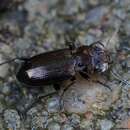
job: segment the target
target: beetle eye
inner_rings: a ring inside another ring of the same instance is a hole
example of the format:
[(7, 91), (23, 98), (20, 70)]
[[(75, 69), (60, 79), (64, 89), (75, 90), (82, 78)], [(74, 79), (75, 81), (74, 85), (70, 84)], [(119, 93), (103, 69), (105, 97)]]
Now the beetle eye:
[(93, 42), (92, 47), (97, 48), (101, 50), (101, 49), (104, 50), (104, 45), (99, 41), (94, 43)]

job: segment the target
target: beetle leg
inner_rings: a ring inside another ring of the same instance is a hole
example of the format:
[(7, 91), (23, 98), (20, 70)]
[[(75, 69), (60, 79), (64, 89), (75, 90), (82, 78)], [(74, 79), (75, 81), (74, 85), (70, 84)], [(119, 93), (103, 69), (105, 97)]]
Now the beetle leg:
[(37, 100), (41, 100), (43, 98), (51, 96), (57, 94), (57, 91), (53, 91), (55, 92), (52, 92), (48, 94), (39, 96), (37, 99)]
[(92, 81), (100, 84), (107, 88), (111, 91), (112, 91), (112, 88), (108, 85), (98, 80), (94, 80)]
[(34, 106), (41, 101), (41, 99), (51, 96), (57, 94), (57, 91), (55, 91), (48, 94), (44, 95), (41, 95), (34, 99), (34, 100), (31, 104), (27, 105), (29, 106), (27, 107), (22, 111), (17, 110), (21, 118), (22, 119), (26, 119), (26, 115), (29, 110)]
[[(74, 79), (71, 83), (64, 87), (64, 88), (61, 94), (60, 95), (60, 102), (59, 100), (60, 104), (64, 105), (63, 104), (62, 100), (65, 93), (75, 82)], [(62, 105), (61, 108), (59, 109), (62, 109)]]
[(13, 62), (15, 62), (17, 60), (25, 61), (29, 59), (28, 58), (20, 57), (22, 58), (17, 57), (3, 62), (1, 63), (0, 64), (1, 65), (7, 64)]
[(63, 91), (60, 96), (63, 97), (64, 93), (76, 82), (74, 81), (71, 82), (71, 83), (64, 87)]
[(89, 78), (89, 76), (87, 72), (83, 71), (79, 72), (82, 77), (88, 80)]

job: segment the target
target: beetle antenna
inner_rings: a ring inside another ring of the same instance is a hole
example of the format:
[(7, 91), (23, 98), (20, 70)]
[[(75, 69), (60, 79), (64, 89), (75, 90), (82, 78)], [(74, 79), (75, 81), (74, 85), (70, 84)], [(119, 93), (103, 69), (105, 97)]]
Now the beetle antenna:
[(109, 38), (106, 44), (107, 46), (111, 41), (117, 34), (118, 33), (121, 26), (121, 22), (122, 23), (121, 21), (117, 26), (113, 34), (112, 34), (111, 38)]
[(1, 63), (0, 64), (1, 65), (6, 64), (12, 62), (13, 62), (17, 59), (15, 58)]
[(20, 60), (24, 61), (28, 58), (21, 58), (17, 57), (3, 62), (1, 63), (0, 64), (0, 65), (9, 64), (7, 63), (15, 62), (15, 60)]
[(125, 20), (126, 19), (120, 19), (120, 20), (118, 24), (117, 26), (116, 24), (115, 30), (110, 39), (109, 38), (106, 44), (107, 46), (108, 44), (109, 43), (110, 43), (112, 39), (116, 36), (119, 31), (121, 27), (121, 26)]

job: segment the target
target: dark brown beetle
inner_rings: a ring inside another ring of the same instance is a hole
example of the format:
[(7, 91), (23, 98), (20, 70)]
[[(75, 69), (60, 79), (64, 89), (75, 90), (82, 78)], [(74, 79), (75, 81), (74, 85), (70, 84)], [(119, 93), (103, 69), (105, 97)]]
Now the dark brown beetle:
[(61, 81), (74, 79), (77, 72), (81, 74), (84, 78), (89, 78), (87, 77), (95, 72), (99, 72), (102, 73), (108, 69), (108, 65), (110, 61), (110, 57), (108, 52), (100, 42), (96, 42), (89, 46), (83, 46), (76, 48), (70, 48), (58, 50), (40, 54), (32, 57), (30, 58), (16, 58), (1, 64), (1, 65), (6, 63), (11, 62), (17, 59), (23, 60), (23, 62), (17, 74), (16, 73), (16, 77), (20, 82), (30, 86), (39, 86), (51, 84), (55, 84)]
[[(96, 72), (102, 73), (106, 71), (108, 68), (110, 62), (110, 56), (108, 52), (100, 42), (96, 42), (89, 46), (81, 46), (77, 48), (71, 46), (68, 48), (49, 52), (40, 54), (32, 57), (30, 58), (15, 58), (0, 64), (1, 65), (12, 62), (18, 59), (22, 61), (21, 67), (20, 68), (16, 75), (16, 78), (22, 83), (30, 87), (36, 88), (38, 87), (42, 87), (45, 85), (53, 84), (55, 89), (59, 90), (61, 86), (60, 83), (63, 81), (67, 80), (71, 80), (70, 85), (69, 83), (66, 87), (65, 85), (61, 94), (60, 93), (61, 100), (63, 96), (65, 91), (74, 83), (74, 78), (75, 80), (76, 73), (79, 73), (83, 78), (88, 79), (89, 77), (90, 76)], [(23, 116), (29, 110), (31, 106), (39, 101), (43, 98), (49, 96), (56, 94), (59, 91), (55, 91), (48, 94), (42, 96), (38, 96), (34, 102), (26, 108), (23, 112), (18, 112)], [(103, 83), (99, 81), (93, 81), (103, 85), (112, 91), (110, 87)]]

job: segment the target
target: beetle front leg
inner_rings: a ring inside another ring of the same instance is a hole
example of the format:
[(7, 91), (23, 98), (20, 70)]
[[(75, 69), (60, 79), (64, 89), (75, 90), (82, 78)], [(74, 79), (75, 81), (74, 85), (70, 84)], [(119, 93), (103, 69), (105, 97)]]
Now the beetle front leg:
[(108, 85), (98, 80), (92, 80), (92, 81), (102, 85), (107, 88), (111, 91), (112, 91), (112, 88)]
[(69, 35), (65, 35), (64, 38), (65, 36), (65, 42), (66, 46), (68, 46), (71, 51), (74, 51), (76, 48), (75, 43), (75, 39)]

